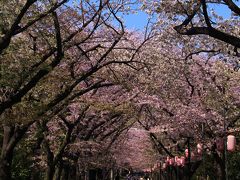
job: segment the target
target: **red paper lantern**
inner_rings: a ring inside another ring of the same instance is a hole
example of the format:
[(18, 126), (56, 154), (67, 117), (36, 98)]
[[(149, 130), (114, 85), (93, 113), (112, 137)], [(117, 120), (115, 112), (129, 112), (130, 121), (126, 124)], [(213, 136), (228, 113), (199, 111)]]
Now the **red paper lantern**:
[(203, 147), (201, 143), (198, 143), (197, 146), (197, 153), (201, 155), (202, 153)]
[(180, 161), (181, 166), (184, 166), (185, 164), (185, 157), (183, 156), (181, 156)]
[(227, 138), (227, 150), (233, 152), (231, 151), (235, 151), (236, 140), (235, 136), (231, 135), (230, 134)]
[(178, 160), (178, 156), (175, 156), (175, 159), (174, 159), (176, 163)]
[(191, 159), (195, 159), (195, 153), (193, 152), (191, 152)]
[(189, 156), (189, 152), (188, 149), (185, 149), (185, 156), (188, 157)]
[(163, 163), (162, 168), (164, 171), (167, 167), (167, 164), (165, 163)]
[(169, 155), (168, 157), (167, 155), (167, 161), (171, 160), (170, 159)]
[(176, 156), (174, 157), (175, 165), (178, 165), (178, 158), (179, 160), (178, 156)]
[(167, 158), (165, 161), (166, 164), (168, 165), (170, 161), (170, 157), (168, 155)]
[(169, 161), (169, 165), (174, 165), (174, 158), (171, 158)]
[(176, 164), (177, 166), (181, 166), (182, 165), (181, 162), (181, 158), (178, 158)]

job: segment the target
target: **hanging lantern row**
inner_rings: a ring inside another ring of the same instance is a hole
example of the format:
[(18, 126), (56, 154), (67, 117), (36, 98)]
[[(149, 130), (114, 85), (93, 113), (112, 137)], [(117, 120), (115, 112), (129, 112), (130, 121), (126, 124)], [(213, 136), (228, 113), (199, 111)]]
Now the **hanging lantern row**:
[[(185, 164), (186, 157), (187, 159), (189, 155), (189, 153), (188, 149), (185, 149), (185, 157), (183, 156), (180, 157), (176, 156), (174, 158), (170, 158), (168, 155), (165, 161), (165, 163), (163, 163), (162, 168), (165, 169), (169, 166), (182, 166), (182, 168)], [(235, 136), (231, 135), (230, 134), (227, 138), (227, 150), (231, 152), (235, 151), (236, 144), (236, 140)], [(224, 139), (222, 138), (217, 138), (216, 141), (216, 146), (218, 151), (223, 151), (224, 149)], [(203, 144), (199, 143), (197, 145), (197, 154), (201, 155), (203, 151)], [(193, 152), (192, 151), (191, 155), (192, 159), (195, 156)]]
[(169, 166), (184, 166), (185, 164), (185, 157), (183, 156), (180, 157), (176, 156), (174, 158), (170, 158), (169, 155), (165, 161), (165, 163), (163, 163), (163, 169), (166, 169), (168, 165)]

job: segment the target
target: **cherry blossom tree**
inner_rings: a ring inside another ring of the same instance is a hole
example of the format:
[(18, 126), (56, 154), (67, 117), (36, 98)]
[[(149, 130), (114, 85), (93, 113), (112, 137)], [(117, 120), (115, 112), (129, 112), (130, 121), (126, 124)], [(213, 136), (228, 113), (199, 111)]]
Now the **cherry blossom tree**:
[[(215, 148), (214, 137), (223, 136), (224, 122), (227, 122), (229, 130), (238, 128), (237, 122), (239, 119), (239, 94), (238, 85), (239, 72), (236, 71), (233, 64), (219, 61), (218, 55), (212, 56), (205, 54), (195, 55), (192, 53), (185, 57), (181, 54), (186, 54), (184, 48), (180, 48), (172, 43), (159, 42), (161, 36), (150, 42), (150, 46), (144, 49), (145, 57), (148, 58), (149, 68), (145, 70), (148, 76), (147, 80), (141, 72), (137, 75), (138, 82), (142, 86), (136, 85), (138, 88), (138, 94), (135, 100), (142, 112), (139, 122), (144, 129), (151, 132), (151, 136), (156, 143), (156, 147), (161, 149), (160, 154), (165, 153), (171, 156), (176, 153), (182, 154), (187, 146), (187, 139), (191, 138), (191, 145), (194, 149), (198, 142), (204, 141), (208, 152), (212, 151), (222, 170), (224, 169), (224, 163)], [(172, 51), (161, 47), (172, 47), (174, 54), (169, 55)], [(203, 135), (202, 128), (204, 124), (205, 137), (203, 141)], [(227, 111), (226, 115), (225, 107), (229, 107)], [(186, 53), (191, 51), (186, 48)], [(167, 138), (166, 143), (163, 139)], [(195, 169), (192, 173), (192, 175), (198, 166)], [(224, 174), (221, 175), (224, 179)], [(232, 126), (229, 124), (236, 124)]]
[[(143, 170), (151, 168), (166, 156), (182, 155), (187, 146), (193, 150), (198, 142), (203, 143), (204, 152), (212, 153), (221, 170), (223, 179), (225, 170), (224, 156), (217, 150), (214, 137), (225, 136), (225, 130), (234, 131), (238, 128), (239, 116), (239, 51), (239, 19), (238, 21), (239, 9), (234, 1), (148, 1), (142, 0), (142, 9), (151, 16), (145, 32), (141, 33), (126, 30), (120, 15), (126, 12), (131, 12), (131, 6), (138, 2), (109, 0), (103, 1), (45, 1), (31, 0), (19, 1), (1, 1), (0, 46), (1, 75), (0, 100), (1, 135), (0, 179), (7, 179), (11, 178), (11, 165), (15, 150), (22, 151), (22, 145), (31, 144), (31, 157), (34, 168), (42, 167), (44, 175), (49, 179), (64, 177), (82, 172), (91, 168), (112, 168), (116, 163), (117, 166)], [(229, 19), (220, 17), (215, 11), (210, 9), (212, 3), (227, 5), (234, 14), (230, 15)], [(201, 158), (195, 159), (192, 163), (188, 163), (188, 169), (182, 173), (191, 177), (201, 162)], [(15, 10), (12, 14), (12, 6)]]
[[(111, 86), (118, 83), (108, 79), (106, 73), (112, 72), (110, 65), (122, 64), (130, 66), (136, 62), (134, 57), (147, 38), (142, 41), (129, 41), (123, 23), (116, 14), (125, 11), (125, 7), (130, 2), (126, 1), (120, 3), (117, 1), (80, 1), (75, 5), (66, 4), (67, 1), (26, 1), (1, 2), (1, 6), (4, 20), (1, 25), (0, 55), (1, 63), (1, 100), (0, 109), (2, 129), (0, 130), (3, 132), (1, 154), (1, 168), (0, 175), (1, 179), (9, 179), (11, 171), (11, 165), (14, 149), (19, 142), (24, 136), (30, 127), (36, 123), (43, 122), (42, 126), (45, 127), (48, 121), (52, 119), (72, 102), (87, 93), (95, 89)], [(68, 127), (67, 133), (71, 134), (72, 129)], [(12, 14), (12, 8), (14, 6), (16, 14)]]

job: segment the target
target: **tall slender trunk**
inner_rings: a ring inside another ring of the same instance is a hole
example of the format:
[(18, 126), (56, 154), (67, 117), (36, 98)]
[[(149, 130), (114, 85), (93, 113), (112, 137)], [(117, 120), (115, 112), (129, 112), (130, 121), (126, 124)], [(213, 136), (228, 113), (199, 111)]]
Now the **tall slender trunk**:
[(54, 175), (55, 171), (55, 166), (51, 165), (48, 165), (47, 169), (46, 180), (53, 180)]
[(19, 141), (20, 141), (28, 128), (27, 126), (21, 129), (17, 126), (3, 125), (3, 139), (1, 151), (0, 162), (0, 179), (3, 180), (10, 180), (11, 178), (11, 168), (13, 156), (14, 149)]
[(222, 157), (222, 159), (216, 152), (215, 150), (213, 153), (213, 155), (215, 160), (218, 165), (219, 165), (221, 174), (221, 178), (219, 179), (224, 180), (226, 179), (225, 166), (225, 155), (223, 152)]
[(4, 126), (3, 129), (4, 130), (3, 139), (2, 147), (0, 161), (0, 179), (4, 180), (11, 179), (11, 166), (13, 153), (13, 149), (9, 147), (9, 143), (12, 135), (13, 133), (13, 128), (6, 126)]
[[(12, 152), (8, 152), (4, 151), (4, 154), (8, 154), (7, 156), (3, 155), (5, 156), (1, 156), (0, 163), (0, 179), (3, 180), (10, 180), (11, 178), (11, 166), (13, 154)], [(3, 153), (3, 150), (2, 151)]]
[(63, 163), (61, 159), (59, 162), (59, 164), (56, 171), (55, 176), (55, 180), (60, 180), (61, 178), (63, 166)]
[(63, 175), (61, 180), (68, 180), (69, 174), (69, 169), (68, 165), (64, 165), (63, 171)]
[(221, 180), (226, 180), (225, 166), (225, 163), (219, 163), (220, 168), (221, 172)]

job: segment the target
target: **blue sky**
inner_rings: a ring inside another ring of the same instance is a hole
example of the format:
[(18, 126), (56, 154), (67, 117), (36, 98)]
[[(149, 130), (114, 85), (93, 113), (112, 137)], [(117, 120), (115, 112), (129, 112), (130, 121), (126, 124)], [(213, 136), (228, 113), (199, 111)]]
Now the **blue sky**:
[[(140, 30), (144, 28), (144, 27), (147, 23), (147, 18), (148, 18), (147, 14), (143, 12), (139, 12), (138, 14), (133, 14), (125, 15), (124, 18), (125, 25), (126, 25), (128, 29), (133, 29)], [(231, 12), (229, 8), (225, 5), (213, 4), (212, 5), (208, 7), (210, 11), (210, 9), (214, 9), (217, 13), (219, 15), (223, 17), (224, 18), (229, 18), (231, 14)], [(240, 1), (235, 1), (235, 2), (239, 7), (240, 5)]]
[[(214, 9), (217, 13), (225, 18), (226, 18), (230, 17), (231, 13), (230, 9), (225, 5), (221, 5), (217, 4), (219, 5), (215, 4), (213, 4), (208, 8), (214, 8)], [(233, 1), (239, 6), (240, 6), (240, 1)]]
[(125, 24), (128, 29), (140, 30), (144, 28), (144, 27), (147, 23), (148, 15), (146, 13), (142, 12), (138, 12), (137, 14), (133, 14), (127, 15), (124, 16), (124, 20)]

